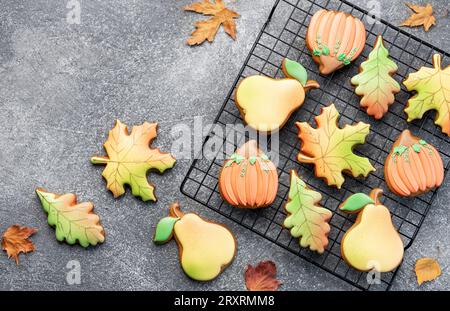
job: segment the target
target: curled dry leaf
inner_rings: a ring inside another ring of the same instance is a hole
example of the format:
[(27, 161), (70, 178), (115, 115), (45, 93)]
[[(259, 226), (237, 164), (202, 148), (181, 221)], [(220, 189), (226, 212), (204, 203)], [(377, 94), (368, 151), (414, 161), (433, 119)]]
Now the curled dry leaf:
[(33, 252), (35, 249), (33, 242), (28, 238), (39, 230), (18, 225), (11, 225), (3, 234), (1, 244), (3, 250), (7, 252), (8, 258), (12, 258), (16, 260), (16, 264), (19, 264), (19, 254), (24, 253)]
[(187, 41), (187, 45), (197, 45), (202, 44), (206, 39), (211, 43), (214, 39), (216, 34), (221, 25), (223, 25), (225, 32), (234, 39), (236, 39), (236, 25), (233, 19), (239, 17), (239, 14), (227, 8), (222, 0), (217, 0), (213, 3), (208, 0), (202, 0), (202, 1), (194, 3), (185, 7), (184, 10), (198, 13), (212, 17), (208, 19), (194, 23), (196, 28)]
[(276, 279), (276, 266), (274, 262), (270, 261), (264, 261), (260, 262), (254, 268), (252, 265), (248, 265), (245, 274), (245, 278), (246, 286), (249, 291), (274, 291), (278, 289), (281, 283), (280, 281)]
[(424, 282), (431, 281), (435, 279), (439, 276), (441, 275), (441, 269), (439, 264), (435, 259), (431, 258), (421, 258), (416, 261), (415, 270), (415, 271), (417, 278), (418, 284), (420, 285)]
[(414, 5), (410, 3), (405, 3), (405, 5), (415, 12), (406, 20), (400, 25), (402, 26), (415, 27), (419, 26), (423, 26), (427, 33), (431, 27), (431, 26), (435, 25), (436, 21), (435, 17), (433, 15), (433, 8), (431, 4), (427, 4), (426, 6), (422, 6)]

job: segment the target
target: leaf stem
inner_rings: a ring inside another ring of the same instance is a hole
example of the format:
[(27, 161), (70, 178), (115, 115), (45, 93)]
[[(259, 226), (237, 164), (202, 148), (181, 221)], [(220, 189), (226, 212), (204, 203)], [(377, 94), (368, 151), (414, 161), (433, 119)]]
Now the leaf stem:
[(178, 202), (175, 202), (170, 206), (169, 211), (170, 216), (179, 218), (181, 219), (184, 215), (185, 214), (181, 211), (180, 206)]
[(107, 164), (109, 162), (109, 158), (108, 157), (100, 156), (95, 156), (91, 158), (91, 163), (94, 164)]

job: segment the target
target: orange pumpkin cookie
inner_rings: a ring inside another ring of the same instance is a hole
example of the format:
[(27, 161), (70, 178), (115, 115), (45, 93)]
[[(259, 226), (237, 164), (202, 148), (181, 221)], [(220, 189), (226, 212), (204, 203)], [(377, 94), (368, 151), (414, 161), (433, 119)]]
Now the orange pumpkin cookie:
[(364, 24), (357, 18), (347, 13), (336, 11), (320, 10), (313, 15), (307, 31), (306, 39), (307, 47), (311, 51), (313, 59), (319, 66), (320, 73), (325, 74), (329, 74), (341, 68), (346, 65), (348, 65), (360, 55), (364, 48), (366, 40), (366, 34)]
[(230, 158), (226, 160), (219, 176), (219, 190), (224, 200), (234, 206), (245, 208), (258, 208), (270, 205), (275, 199), (278, 188), (278, 176), (276, 167), (263, 152), (259, 149), (255, 140), (250, 140), (237, 150)]
[(417, 137), (413, 136), (409, 130), (404, 130), (393, 146), (391, 151), (386, 160), (384, 172), (387, 184), (392, 192), (401, 196), (416, 196), (438, 187), (442, 184), (444, 176), (444, 171), (443, 162), (437, 150), (425, 141)]
[(389, 210), (379, 202), (379, 197), (382, 193), (382, 189), (373, 189), (369, 196), (362, 193), (357, 193), (350, 196), (339, 208), (346, 213), (358, 213), (357, 219), (350, 229), (346, 232), (341, 241), (341, 252), (342, 256), (347, 263), (354, 268), (360, 271), (369, 271), (373, 269), (382, 272), (388, 272), (393, 270), (400, 265), (403, 258), (404, 250), (404, 246), (399, 234), (393, 225)]
[(283, 71), (288, 78), (282, 79), (273, 79), (268, 77), (256, 75), (250, 76), (241, 81), (236, 90), (235, 101), (243, 119), (250, 127), (258, 131), (265, 133), (275, 132), (282, 128), (292, 113), (302, 105), (305, 99), (305, 92), (312, 88), (318, 88), (319, 84), (315, 81), (311, 80), (307, 80), (307, 72), (303, 66), (296, 62), (288, 59), (284, 59), (282, 65)]

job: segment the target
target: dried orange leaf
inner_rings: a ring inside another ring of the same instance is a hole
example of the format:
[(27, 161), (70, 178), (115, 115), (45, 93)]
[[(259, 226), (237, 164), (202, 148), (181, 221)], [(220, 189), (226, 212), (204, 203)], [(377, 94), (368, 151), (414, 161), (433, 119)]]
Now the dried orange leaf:
[(185, 7), (184, 10), (199, 13), (205, 15), (213, 16), (206, 20), (200, 21), (195, 23), (196, 29), (187, 40), (187, 45), (197, 45), (201, 44), (206, 40), (212, 43), (220, 26), (223, 25), (225, 32), (234, 39), (236, 39), (236, 25), (233, 19), (239, 17), (239, 14), (227, 8), (221, 0), (216, 0), (213, 4), (208, 0), (203, 0), (203, 1), (194, 3)]
[(415, 27), (419, 26), (423, 26), (426, 32), (431, 28), (431, 26), (435, 25), (436, 20), (433, 14), (433, 8), (431, 4), (427, 4), (426, 6), (422, 6), (414, 5), (410, 3), (405, 3), (405, 5), (415, 12), (406, 20), (400, 25), (402, 26)]
[(168, 153), (164, 153), (156, 148), (150, 148), (151, 143), (156, 136), (157, 124), (145, 122), (142, 125), (133, 127), (130, 135), (126, 125), (117, 120), (115, 127), (109, 132), (109, 136), (104, 145), (108, 157), (100, 156), (102, 157), (95, 156), (90, 159), (93, 164), (105, 164), (106, 167), (101, 175), (107, 180), (107, 188), (113, 193), (114, 197), (118, 197), (125, 193), (124, 185), (128, 184), (131, 188), (133, 195), (141, 197), (144, 202), (150, 200), (157, 201), (154, 192), (154, 186), (147, 181), (147, 172), (150, 170), (156, 170), (162, 173), (167, 169), (172, 168), (176, 160)]
[(39, 230), (18, 225), (11, 225), (3, 234), (1, 244), (3, 250), (7, 252), (8, 258), (12, 258), (16, 260), (16, 264), (19, 264), (19, 254), (24, 253), (33, 252), (35, 249), (34, 245), (32, 241), (28, 239), (28, 238)]
[(263, 261), (258, 263), (255, 267), (248, 265), (245, 274), (245, 278), (246, 286), (249, 291), (274, 291), (278, 289), (281, 283), (280, 281), (276, 279), (276, 266), (274, 262), (270, 261)]
[(431, 258), (421, 258), (416, 261), (415, 270), (415, 271), (417, 278), (418, 284), (420, 285), (424, 282), (431, 281), (435, 279), (439, 276), (441, 275), (441, 269), (439, 264), (435, 259)]

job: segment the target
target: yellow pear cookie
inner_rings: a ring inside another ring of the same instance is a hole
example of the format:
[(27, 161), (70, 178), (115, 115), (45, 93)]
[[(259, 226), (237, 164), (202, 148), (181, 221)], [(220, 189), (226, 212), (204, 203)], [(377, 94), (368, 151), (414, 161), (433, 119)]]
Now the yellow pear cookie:
[(204, 220), (196, 214), (192, 213), (185, 214), (180, 211), (180, 207), (178, 203), (174, 203), (170, 208), (170, 215), (160, 220), (157, 226), (154, 238), (154, 242), (158, 244), (163, 244), (169, 242), (174, 235), (179, 248), (180, 262), (183, 270), (190, 278), (200, 281), (208, 281), (215, 278), (233, 261), (236, 252), (237, 244), (234, 236), (228, 228), (223, 225)]
[(358, 213), (357, 219), (350, 229), (344, 235), (341, 242), (341, 252), (342, 256), (347, 263), (354, 268), (360, 271), (369, 271), (373, 269), (380, 272), (388, 272), (393, 270), (399, 266), (403, 258), (404, 250), (404, 246), (399, 234), (393, 225), (389, 210), (379, 202), (379, 197), (382, 193), (382, 189), (373, 189), (369, 196), (362, 193), (358, 193), (354, 194), (344, 201), (339, 208), (343, 211), (349, 213)]
[(237, 106), (245, 123), (255, 130), (266, 133), (275, 132), (282, 128), (289, 118), (292, 113), (302, 105), (305, 99), (305, 92), (312, 88), (318, 88), (319, 84), (315, 81), (311, 80), (307, 80), (307, 73), (304, 67), (298, 63), (285, 58), (282, 65), (283, 71), (287, 78), (283, 79), (275, 79), (263, 76), (256, 75), (245, 78), (238, 86), (236, 91), (235, 100)]

